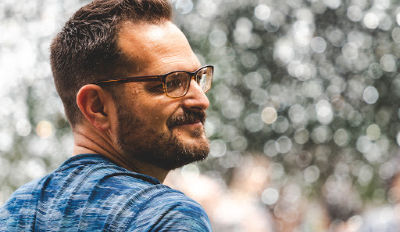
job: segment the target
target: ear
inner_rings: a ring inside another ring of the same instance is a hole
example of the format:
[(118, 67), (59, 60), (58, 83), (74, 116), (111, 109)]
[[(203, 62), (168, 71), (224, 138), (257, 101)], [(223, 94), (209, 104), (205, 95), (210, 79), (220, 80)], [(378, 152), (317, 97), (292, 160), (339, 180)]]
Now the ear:
[(82, 87), (78, 92), (76, 98), (76, 102), (81, 112), (90, 123), (92, 125), (96, 128), (100, 130), (105, 131), (110, 128), (111, 124), (111, 120), (110, 116), (112, 104), (112, 96), (104, 90), (99, 86), (91, 84), (89, 84)]

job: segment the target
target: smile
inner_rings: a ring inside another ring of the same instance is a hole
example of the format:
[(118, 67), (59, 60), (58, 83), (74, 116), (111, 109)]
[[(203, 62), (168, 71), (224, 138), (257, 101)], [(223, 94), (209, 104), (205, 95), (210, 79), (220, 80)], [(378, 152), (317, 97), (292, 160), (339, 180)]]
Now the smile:
[(200, 121), (194, 121), (196, 122), (191, 122), (178, 125), (174, 126), (177, 127), (191, 127), (195, 128), (199, 127), (203, 127), (203, 123)]

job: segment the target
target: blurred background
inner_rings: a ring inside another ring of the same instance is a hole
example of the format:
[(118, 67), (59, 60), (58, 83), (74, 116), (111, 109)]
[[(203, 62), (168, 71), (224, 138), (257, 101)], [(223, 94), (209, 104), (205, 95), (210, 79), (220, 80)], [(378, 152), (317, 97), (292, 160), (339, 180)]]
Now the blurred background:
[[(400, 76), (397, 72), (400, 54), (400, 2), (389, 0), (247, 0), (173, 0), (175, 22), (183, 30), (203, 64), (215, 64), (215, 80), (208, 96), (211, 103), (205, 128), (212, 148), (209, 157), (205, 162), (188, 165), (171, 173), (166, 184), (178, 188), (201, 203), (209, 214), (214, 231), (398, 231), (400, 212), (400, 168)], [(59, 1), (51, 0), (0, 0), (0, 204), (4, 203), (16, 188), (32, 179), (41, 177), (61, 164), (71, 154), (73, 140), (69, 126), (64, 116), (62, 104), (55, 90), (49, 63), (49, 47), (51, 40), (71, 15), (88, 1), (78, 0)]]

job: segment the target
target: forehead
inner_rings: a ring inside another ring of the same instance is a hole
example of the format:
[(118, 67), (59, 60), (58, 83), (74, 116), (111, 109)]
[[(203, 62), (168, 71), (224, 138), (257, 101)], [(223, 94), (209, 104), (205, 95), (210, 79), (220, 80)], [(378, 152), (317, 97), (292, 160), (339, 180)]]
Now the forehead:
[(176, 70), (195, 70), (201, 65), (193, 52), (185, 36), (172, 22), (168, 21), (158, 24), (143, 23), (135, 24), (129, 21), (123, 23), (118, 34), (118, 45), (122, 51), (130, 60), (136, 64), (137, 69), (135, 74), (150, 74), (163, 73)]

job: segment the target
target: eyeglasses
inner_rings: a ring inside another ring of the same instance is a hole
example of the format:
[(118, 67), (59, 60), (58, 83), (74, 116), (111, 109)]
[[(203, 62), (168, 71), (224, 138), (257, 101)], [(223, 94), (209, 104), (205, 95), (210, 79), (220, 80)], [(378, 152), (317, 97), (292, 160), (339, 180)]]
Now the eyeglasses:
[(92, 84), (95, 84), (101, 86), (116, 84), (120, 83), (137, 82), (147, 82), (160, 81), (162, 84), (162, 88), (165, 94), (169, 97), (173, 98), (177, 98), (182, 97), (186, 95), (190, 87), (190, 83), (193, 78), (201, 88), (205, 94), (211, 87), (213, 76), (213, 72), (214, 68), (211, 64), (206, 66), (204, 66), (193, 72), (183, 71), (176, 71), (170, 72), (166, 74), (160, 75), (153, 75), (143, 76), (127, 77), (123, 78), (100, 81)]

